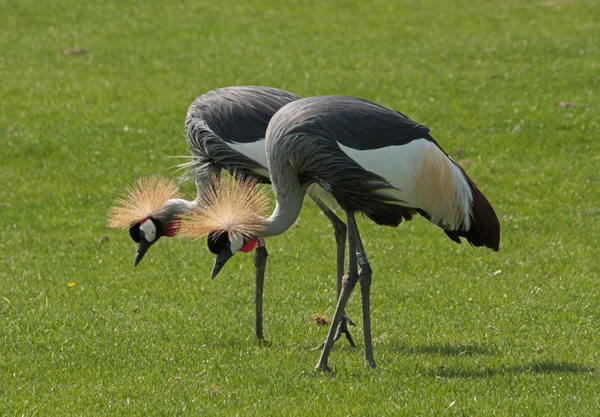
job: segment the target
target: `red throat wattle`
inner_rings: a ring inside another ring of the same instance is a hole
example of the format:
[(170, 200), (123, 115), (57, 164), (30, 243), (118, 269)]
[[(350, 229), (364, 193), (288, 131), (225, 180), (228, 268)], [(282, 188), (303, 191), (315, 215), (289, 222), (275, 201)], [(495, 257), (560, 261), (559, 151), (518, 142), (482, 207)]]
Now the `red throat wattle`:
[(243, 252), (247, 253), (252, 251), (256, 246), (256, 244), (258, 240), (257, 238), (252, 238), (244, 244), (240, 250)]
[(174, 236), (180, 231), (181, 225), (181, 220), (179, 217), (175, 217), (171, 222), (169, 222), (165, 228), (165, 236), (170, 237)]

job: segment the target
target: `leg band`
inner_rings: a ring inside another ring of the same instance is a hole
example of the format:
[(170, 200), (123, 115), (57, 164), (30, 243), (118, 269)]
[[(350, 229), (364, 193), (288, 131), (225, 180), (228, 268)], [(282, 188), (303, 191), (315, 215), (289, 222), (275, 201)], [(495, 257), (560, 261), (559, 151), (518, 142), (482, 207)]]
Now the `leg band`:
[(368, 260), (366, 252), (360, 252), (356, 254), (357, 256), (357, 260), (359, 265), (363, 265), (368, 264)]

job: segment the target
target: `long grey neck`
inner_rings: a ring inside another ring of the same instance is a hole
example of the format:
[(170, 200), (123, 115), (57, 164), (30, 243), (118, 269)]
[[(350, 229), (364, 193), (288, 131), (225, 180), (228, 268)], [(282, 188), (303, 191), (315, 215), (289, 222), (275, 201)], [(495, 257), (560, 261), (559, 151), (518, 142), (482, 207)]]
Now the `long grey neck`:
[(297, 182), (289, 187), (279, 187), (273, 186), (276, 198), (276, 206), (274, 211), (271, 216), (266, 219), (266, 229), (258, 235), (262, 237), (278, 235), (289, 229), (294, 223), (298, 217), (302, 207), (303, 201), (307, 188), (306, 186), (300, 186)]
[(171, 199), (166, 201), (164, 205), (164, 218), (171, 219), (176, 216), (181, 214), (194, 212), (193, 211), (197, 208), (198, 204), (197, 200), (190, 201), (183, 199), (178, 198), (176, 199)]

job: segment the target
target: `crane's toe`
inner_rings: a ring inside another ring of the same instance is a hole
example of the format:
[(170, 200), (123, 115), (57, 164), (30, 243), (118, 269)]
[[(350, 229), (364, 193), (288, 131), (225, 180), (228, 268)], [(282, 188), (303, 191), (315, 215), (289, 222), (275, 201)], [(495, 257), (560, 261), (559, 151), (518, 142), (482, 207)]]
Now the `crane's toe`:
[[(342, 335), (344, 335), (348, 341), (351, 347), (356, 348), (356, 343), (355, 343), (351, 334), (348, 328), (348, 325), (352, 326), (356, 326), (354, 322), (344, 313), (336, 330), (334, 338), (334, 343), (341, 338)], [(315, 351), (320, 350), (325, 346), (325, 340), (321, 344), (311, 350), (311, 351)]]
[(336, 333), (334, 338), (334, 342), (338, 340), (342, 335), (345, 335), (351, 347), (357, 347), (348, 328), (348, 325), (355, 326), (355, 324), (344, 312), (344, 314), (337, 328)]
[(269, 341), (263, 338), (255, 338), (256, 345), (263, 346), (267, 347), (272, 345), (273, 344)]

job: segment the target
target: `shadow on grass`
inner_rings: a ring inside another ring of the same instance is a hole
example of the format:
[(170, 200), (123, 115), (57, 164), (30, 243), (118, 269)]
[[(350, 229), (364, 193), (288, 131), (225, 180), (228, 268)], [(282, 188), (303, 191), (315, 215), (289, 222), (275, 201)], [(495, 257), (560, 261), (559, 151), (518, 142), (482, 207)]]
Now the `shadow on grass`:
[(597, 370), (593, 367), (588, 366), (571, 362), (557, 362), (550, 360), (543, 360), (516, 366), (483, 367), (478, 369), (468, 369), (464, 367), (441, 366), (436, 369), (431, 369), (423, 370), (419, 373), (432, 377), (441, 378), (487, 378), (499, 375), (501, 376), (505, 375), (544, 374), (596, 374)]
[[(486, 378), (501, 375), (544, 374), (597, 374), (598, 370), (592, 366), (570, 362), (547, 360), (534, 360), (517, 366), (499, 365), (494, 367), (486, 366), (473, 368), (465, 364), (440, 366), (434, 369), (417, 367), (417, 373), (435, 378)], [(479, 355), (486, 356), (497, 356), (497, 350), (477, 343), (471, 344), (467, 343), (459, 344), (445, 343), (447, 344), (405, 345), (390, 346), (389, 349), (408, 355), (434, 355), (450, 357), (466, 357)]]
[(497, 354), (494, 350), (479, 344), (452, 344), (449, 343), (445, 344), (411, 345), (401, 345), (391, 346), (390, 349), (399, 352), (406, 354), (415, 355), (427, 354), (432, 355), (455, 356), (463, 356), (484, 355), (489, 356)]

